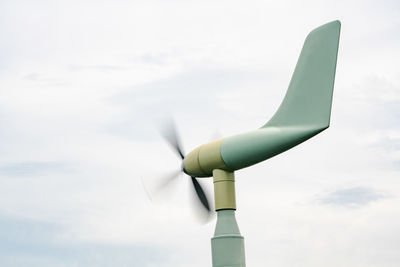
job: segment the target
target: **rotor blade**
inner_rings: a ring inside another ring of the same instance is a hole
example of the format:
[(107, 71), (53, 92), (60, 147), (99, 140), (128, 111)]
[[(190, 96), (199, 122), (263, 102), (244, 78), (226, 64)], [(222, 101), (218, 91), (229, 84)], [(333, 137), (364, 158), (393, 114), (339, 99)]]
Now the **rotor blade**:
[(181, 173), (181, 170), (177, 170), (165, 176), (161, 178), (161, 179), (155, 188), (154, 193), (156, 194), (165, 188), (170, 185), (171, 182), (178, 178)]
[(180, 139), (177, 133), (175, 125), (172, 120), (171, 121), (167, 123), (163, 128), (162, 126), (161, 133), (162, 135), (165, 139), (171, 146), (175, 151), (181, 158), (182, 159), (184, 159), (184, 153), (181, 144)]
[(158, 195), (177, 178), (180, 176), (181, 172), (180, 170), (177, 170), (173, 172), (160, 178), (154, 179), (146, 179), (146, 182), (141, 176), (141, 180), (143, 188), (146, 194), (150, 201), (152, 201), (156, 199), (154, 198)]
[(152, 201), (153, 199), (152, 195), (148, 189), (143, 179), (143, 177), (139, 178), (141, 179), (141, 183), (144, 190), (149, 200)]
[(205, 209), (209, 212), (210, 212), (210, 209), (208, 201), (203, 189), (195, 177), (191, 176), (191, 178), (194, 188), (201, 203)]

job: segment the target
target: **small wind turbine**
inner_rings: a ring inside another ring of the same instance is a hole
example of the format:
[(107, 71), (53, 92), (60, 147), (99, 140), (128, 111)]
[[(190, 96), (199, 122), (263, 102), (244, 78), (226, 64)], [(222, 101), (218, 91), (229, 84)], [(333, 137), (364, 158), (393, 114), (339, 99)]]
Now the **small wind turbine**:
[[(212, 262), (214, 267), (226, 267), (230, 266), (241, 267), (245, 265), (244, 239), (241, 235), (235, 217), (236, 204), (234, 171), (250, 166), (270, 158), (287, 150), (299, 144), (316, 135), (329, 127), (340, 31), (340, 21), (333, 21), (317, 28), (310, 32), (305, 41), (286, 94), (279, 108), (271, 119), (259, 129), (242, 134), (225, 138), (199, 146), (185, 156), (174, 128), (171, 128), (166, 137), (167, 141), (171, 144), (182, 160), (182, 171), (190, 177), (197, 196), (205, 210), (210, 211), (210, 206), (206, 196), (196, 177), (213, 177), (214, 187), (215, 209), (217, 213), (217, 222), (214, 236), (212, 240)], [(169, 177), (163, 184), (164, 186), (175, 177)]]

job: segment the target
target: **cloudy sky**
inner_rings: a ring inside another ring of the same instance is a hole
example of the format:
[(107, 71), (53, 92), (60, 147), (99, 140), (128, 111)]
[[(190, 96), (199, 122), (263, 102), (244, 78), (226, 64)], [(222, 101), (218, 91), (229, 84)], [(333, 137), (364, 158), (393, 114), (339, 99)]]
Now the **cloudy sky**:
[[(200, 225), (193, 214), (188, 180), (183, 176), (166, 192), (152, 201), (147, 197), (141, 179), (147, 184), (180, 167), (180, 161), (158, 133), (158, 125), (169, 117), (175, 119), (186, 152), (219, 136), (231, 135), (260, 127), (271, 117), (282, 100), (306, 35), (313, 29), (338, 18), (342, 25), (331, 122), (331, 128), (298, 147), (267, 161), (236, 173), (238, 210), (237, 219), (245, 241), (247, 266), (367, 267), (398, 266), (400, 261), (400, 5), (397, 1), (179, 1), (0, 1), (0, 266), (11, 266), (167, 266), (211, 266), (210, 237), (214, 234), (215, 220)], [(211, 179), (202, 182), (212, 192)]]

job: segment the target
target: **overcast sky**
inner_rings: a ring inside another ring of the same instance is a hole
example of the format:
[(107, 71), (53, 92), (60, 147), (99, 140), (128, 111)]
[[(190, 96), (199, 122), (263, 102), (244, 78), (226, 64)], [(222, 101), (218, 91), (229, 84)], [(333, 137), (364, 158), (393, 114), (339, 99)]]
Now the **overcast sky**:
[[(205, 225), (197, 223), (190, 201), (189, 180), (183, 175), (167, 193), (150, 202), (140, 179), (147, 184), (179, 168), (180, 161), (158, 133), (158, 124), (171, 116), (177, 125), (186, 152), (219, 136), (226, 136), (258, 128), (270, 118), (282, 100), (306, 35), (313, 29), (338, 18), (342, 26), (330, 129), (278, 157), (236, 173), (238, 223), (245, 240), (247, 266), (351, 267), (399, 266), (400, 256), (400, 5), (397, 1), (173, 1), (0, 1), (0, 266), (26, 266), (167, 266), (211, 266), (210, 240), (215, 226), (215, 218)], [(202, 184), (212, 192), (211, 179), (204, 179)]]

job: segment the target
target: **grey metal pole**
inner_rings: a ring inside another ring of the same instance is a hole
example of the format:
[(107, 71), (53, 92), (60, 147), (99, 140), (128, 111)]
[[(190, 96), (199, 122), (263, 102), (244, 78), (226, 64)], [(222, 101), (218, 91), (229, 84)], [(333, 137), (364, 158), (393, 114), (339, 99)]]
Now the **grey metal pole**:
[(235, 210), (218, 210), (217, 213), (217, 222), (215, 231), (214, 236), (211, 240), (212, 250), (212, 261), (213, 267), (245, 267), (245, 261), (244, 238), (240, 233), (235, 217)]
[(217, 222), (214, 236), (211, 240), (212, 252), (212, 261), (213, 267), (245, 267), (245, 261), (244, 238), (240, 233), (238, 225), (235, 217), (236, 203), (235, 199), (234, 173), (218, 169), (213, 171), (214, 183), (215, 206), (217, 213)]

